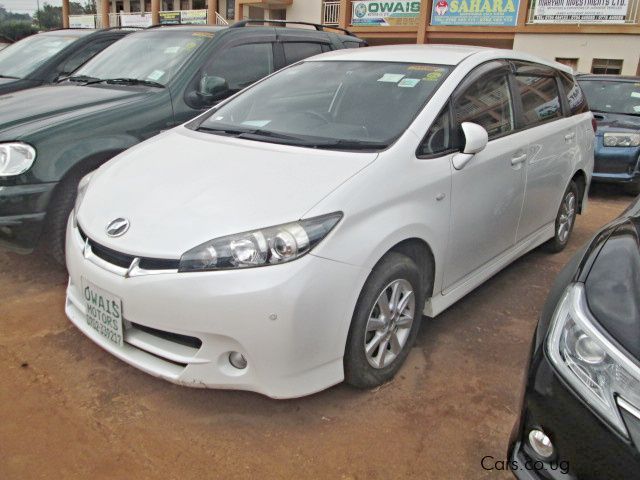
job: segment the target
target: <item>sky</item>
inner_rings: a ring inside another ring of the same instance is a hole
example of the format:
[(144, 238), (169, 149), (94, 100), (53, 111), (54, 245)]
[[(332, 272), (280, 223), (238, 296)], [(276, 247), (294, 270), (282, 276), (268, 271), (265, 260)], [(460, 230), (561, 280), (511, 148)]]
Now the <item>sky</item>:
[[(38, 0), (0, 0), (0, 5), (4, 6), (8, 10), (17, 13), (28, 13), (32, 15), (34, 14), (37, 8)], [(54, 6), (61, 6), (62, 0), (39, 0), (41, 8), (45, 2)]]

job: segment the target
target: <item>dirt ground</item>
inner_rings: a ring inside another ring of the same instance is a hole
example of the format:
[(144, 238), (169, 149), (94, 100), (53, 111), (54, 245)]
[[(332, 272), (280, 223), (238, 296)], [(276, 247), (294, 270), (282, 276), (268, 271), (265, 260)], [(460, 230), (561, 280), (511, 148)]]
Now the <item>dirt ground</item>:
[(409, 478), (432, 479), (507, 479), (511, 474), (481, 469), (481, 458), (487, 455), (504, 460), (509, 434), (515, 419), (523, 369), (537, 317), (553, 279), (570, 257), (597, 229), (618, 215), (632, 200), (615, 189), (601, 189), (593, 192), (588, 213), (578, 220), (568, 249), (554, 256), (537, 250), (525, 256), (437, 318), (425, 323), (406, 364), (393, 382), (373, 391), (357, 391), (343, 384), (306, 398), (278, 402), (253, 393), (194, 389), (176, 386), (143, 373), (107, 354), (73, 327), (63, 313), (66, 273), (42, 255), (24, 256), (0, 253), (0, 479), (107, 479), (318, 478), (347, 479)]

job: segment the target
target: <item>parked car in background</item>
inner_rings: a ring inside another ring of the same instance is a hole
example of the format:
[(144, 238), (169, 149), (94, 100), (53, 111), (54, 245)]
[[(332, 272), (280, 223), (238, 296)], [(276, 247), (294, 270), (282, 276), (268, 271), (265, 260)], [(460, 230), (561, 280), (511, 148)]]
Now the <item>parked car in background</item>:
[[(520, 414), (513, 431), (509, 449), (509, 459), (522, 467), (513, 471), (519, 479), (571, 479), (588, 480), (637, 478), (640, 468), (640, 201), (636, 201), (622, 216), (602, 229), (591, 242), (578, 252), (558, 276), (545, 305), (534, 337)], [(524, 465), (537, 466), (527, 470)]]
[(593, 178), (595, 182), (617, 183), (623, 185), (629, 193), (636, 195), (640, 193), (640, 77), (630, 77), (606, 75), (580, 75), (578, 79), (596, 119), (598, 127), (596, 137), (594, 174)]
[(311, 55), (365, 43), (354, 36), (305, 29), (252, 26), (240, 23), (233, 27), (177, 26), (153, 28), (133, 33), (100, 53), (60, 85), (0, 96), (0, 244), (21, 252), (33, 251), (44, 231), (46, 243), (54, 258), (64, 263), (64, 241), (66, 221), (73, 206), (79, 180), (89, 172), (126, 149), (165, 130), (189, 120), (216, 103), (278, 69)]
[(62, 29), (33, 35), (14, 43), (0, 52), (0, 95), (53, 83), (69, 75), (97, 54), (116, 41), (133, 31), (132, 29), (108, 29), (100, 30), (78, 29)]
[(246, 389), (279, 398), (307, 395), (345, 380), (358, 387), (373, 387), (391, 379), (405, 360), (417, 334), (422, 315), (437, 315), (521, 255), (543, 243), (553, 252), (567, 245), (577, 213), (583, 211), (593, 165), (593, 128), (586, 104), (568, 98), (576, 83), (567, 67), (515, 52), (452, 46), (396, 46), (336, 51), (309, 59), (267, 78), (191, 122), (164, 133), (124, 153), (83, 179), (67, 232), (67, 315), (82, 332), (114, 355), (151, 374), (185, 385)]

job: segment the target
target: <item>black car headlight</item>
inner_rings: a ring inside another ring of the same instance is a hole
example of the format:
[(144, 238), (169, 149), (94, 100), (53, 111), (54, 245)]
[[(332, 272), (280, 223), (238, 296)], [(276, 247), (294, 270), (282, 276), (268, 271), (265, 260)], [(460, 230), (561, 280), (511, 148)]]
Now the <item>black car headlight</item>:
[(572, 284), (566, 290), (555, 311), (547, 343), (547, 351), (551, 361), (561, 375), (582, 397), (589, 405), (613, 425), (623, 435), (628, 436), (626, 428), (618, 407), (618, 398), (636, 407), (640, 407), (640, 368), (610, 340), (597, 327), (588, 308), (583, 284)]
[(204, 243), (186, 252), (180, 259), (179, 272), (203, 271), (257, 267), (285, 263), (304, 256), (320, 242), (335, 226), (342, 217), (341, 211), (330, 214), (271, 227), (264, 228), (233, 235), (218, 238)]

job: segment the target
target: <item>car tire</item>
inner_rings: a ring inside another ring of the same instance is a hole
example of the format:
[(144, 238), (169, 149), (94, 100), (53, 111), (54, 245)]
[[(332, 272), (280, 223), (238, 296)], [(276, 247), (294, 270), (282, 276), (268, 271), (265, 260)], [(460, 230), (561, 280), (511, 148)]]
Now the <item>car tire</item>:
[(635, 197), (636, 196), (640, 195), (640, 183), (632, 183), (625, 185), (624, 189), (627, 194)]
[(81, 179), (94, 168), (84, 168), (72, 173), (65, 178), (57, 187), (51, 202), (48, 213), (44, 240), (45, 240), (48, 252), (56, 262), (65, 267), (65, 243), (67, 222), (70, 214), (74, 207), (77, 194), (78, 185)]
[(555, 220), (554, 229), (554, 237), (545, 244), (545, 249), (551, 253), (557, 253), (563, 250), (566, 246), (568, 242), (574, 226), (577, 213), (578, 203), (578, 197), (579, 191), (576, 183), (572, 180), (563, 195), (561, 203)]
[(415, 340), (421, 321), (424, 304), (425, 290), (421, 274), (415, 262), (407, 256), (396, 252), (390, 252), (381, 259), (371, 272), (361, 292), (353, 315), (345, 351), (344, 362), (345, 380), (348, 384), (360, 388), (370, 388), (378, 386), (392, 379), (405, 360)]

